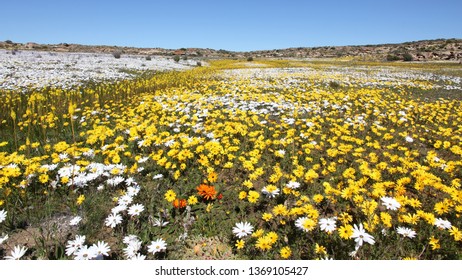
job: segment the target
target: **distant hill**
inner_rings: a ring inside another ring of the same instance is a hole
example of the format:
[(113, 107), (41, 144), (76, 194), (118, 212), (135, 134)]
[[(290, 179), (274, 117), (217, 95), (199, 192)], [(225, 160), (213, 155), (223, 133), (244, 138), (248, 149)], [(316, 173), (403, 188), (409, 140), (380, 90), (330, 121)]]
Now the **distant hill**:
[(238, 52), (226, 50), (217, 50), (206, 48), (188, 48), (174, 49), (152, 48), (143, 48), (112, 46), (95, 46), (65, 43), (57, 44), (21, 43), (16, 43), (8, 40), (0, 43), (0, 49), (6, 49), (11, 51), (28, 50), (65, 52), (113, 53), (146, 55), (179, 56), (219, 58), (244, 58), (248, 57), (263, 58), (338, 58), (349, 57), (357, 59), (366, 60), (392, 61), (396, 60), (415, 61), (439, 61), (443, 60), (452, 61), (462, 61), (462, 39), (437, 39), (433, 40), (425, 40), (395, 44), (343, 46), (304, 47), (244, 52)]

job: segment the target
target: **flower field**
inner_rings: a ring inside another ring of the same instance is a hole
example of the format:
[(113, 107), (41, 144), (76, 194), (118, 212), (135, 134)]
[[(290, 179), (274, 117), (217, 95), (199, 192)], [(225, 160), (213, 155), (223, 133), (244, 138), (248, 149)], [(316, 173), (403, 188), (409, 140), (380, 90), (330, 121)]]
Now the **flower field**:
[(237, 61), (210, 61), (210, 66), (181, 71), (149, 72), (123, 80), (108, 80), (58, 87), (1, 88), (0, 94), (0, 257), (6, 259), (460, 259), (462, 254), (462, 68), (456, 64), (432, 64), (376, 63), (337, 61), (255, 61), (251, 63)]

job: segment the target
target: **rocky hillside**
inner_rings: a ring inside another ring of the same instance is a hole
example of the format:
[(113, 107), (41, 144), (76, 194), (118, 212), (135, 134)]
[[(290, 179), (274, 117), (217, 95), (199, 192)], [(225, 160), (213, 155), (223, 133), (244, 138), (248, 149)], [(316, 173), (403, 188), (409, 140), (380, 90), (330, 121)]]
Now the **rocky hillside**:
[(237, 52), (225, 50), (219, 50), (199, 48), (166, 49), (160, 48), (142, 48), (111, 46), (93, 46), (63, 43), (59, 44), (17, 43), (8, 40), (0, 43), (0, 49), (6, 49), (14, 52), (20, 50), (35, 50), (65, 52), (113, 53), (149, 55), (200, 57), (217, 58), (244, 58), (248, 57), (275, 58), (333, 58), (352, 57), (357, 59), (366, 60), (392, 61), (396, 60), (415, 61), (462, 61), (462, 39), (438, 39), (434, 40), (426, 40), (393, 44), (346, 46), (305, 47), (269, 50), (256, 51), (248, 52)]

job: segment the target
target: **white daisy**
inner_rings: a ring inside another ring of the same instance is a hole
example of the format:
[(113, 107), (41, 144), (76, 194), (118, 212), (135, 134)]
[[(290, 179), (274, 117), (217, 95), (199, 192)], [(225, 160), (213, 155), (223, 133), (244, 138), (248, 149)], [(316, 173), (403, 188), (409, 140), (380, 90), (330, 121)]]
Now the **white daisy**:
[(3, 210), (0, 210), (0, 223), (4, 221), (5, 220), (7, 215), (7, 211)]
[(367, 233), (365, 231), (362, 224), (359, 224), (359, 228), (357, 225), (354, 225), (353, 232), (352, 236), (349, 238), (354, 238), (356, 243), (356, 247), (358, 248), (363, 245), (363, 242), (366, 242), (372, 245), (375, 243), (374, 237)]
[(89, 260), (93, 259), (97, 257), (97, 253), (94, 247), (93, 246), (89, 247), (87, 245), (83, 245), (75, 254), (75, 260)]
[(336, 217), (332, 217), (334, 218), (324, 218), (320, 219), (319, 223), (321, 230), (325, 231), (326, 232), (331, 233), (336, 230)]
[(5, 256), (4, 259), (11, 260), (18, 260), (22, 257), (23, 257), (27, 250), (27, 248), (23, 246), (21, 248), (18, 244), (18, 246), (15, 246), (13, 250), (11, 252), (9, 256)]
[(153, 219), (153, 225), (155, 226), (162, 227), (168, 224), (170, 223), (168, 222), (163, 222), (162, 219), (154, 218)]
[(9, 238), (8, 234), (4, 235), (6, 236), (0, 237), (0, 245), (4, 242)]
[(155, 241), (153, 241), (152, 240), (151, 245), (148, 246), (148, 252), (154, 254), (158, 252), (160, 252), (166, 249), (167, 243), (162, 239), (160, 238)]
[(119, 205), (115, 207), (114, 206), (111, 210), (111, 213), (116, 214), (117, 214), (126, 210), (127, 209), (127, 205), (123, 204), (124, 205)]
[(239, 238), (245, 237), (253, 232), (253, 228), (254, 228), (250, 223), (246, 222), (239, 222), (241, 223), (236, 223), (235, 227), (233, 227), (233, 233)]
[(107, 256), (109, 255), (110, 247), (106, 242), (102, 241), (98, 241), (96, 244), (92, 245), (93, 249), (95, 250), (97, 255), (100, 256)]
[(157, 174), (153, 176), (153, 179), (159, 179), (163, 177), (163, 175), (161, 174)]
[(133, 260), (145, 260), (146, 258), (146, 256), (139, 253), (137, 253), (137, 254), (130, 258), (128, 259)]
[(124, 245), (125, 244), (129, 244), (135, 241), (139, 241), (139, 238), (135, 235), (127, 235), (129, 236), (125, 236), (123, 240)]
[(265, 187), (262, 189), (262, 193), (268, 197), (271, 198), (277, 197), (275, 196), (279, 195), (280, 190), (276, 187), (272, 185), (270, 186)]
[(137, 204), (130, 206), (130, 208), (128, 210), (128, 214), (132, 216), (132, 217), (135, 216), (139, 216), (142, 211), (144, 211), (144, 206), (141, 204)]
[(382, 204), (383, 205), (389, 210), (396, 210), (400, 208), (401, 206), (401, 205), (396, 199), (391, 197), (386, 197), (386, 196), (381, 198)]
[(78, 225), (82, 219), (80, 216), (77, 216), (73, 218), (69, 223), (69, 225), (74, 226)]
[(416, 236), (416, 232), (413, 230), (409, 228), (403, 227), (398, 227), (397, 229), (397, 233), (404, 236), (405, 237), (407, 237), (411, 239), (415, 237)]
[(116, 225), (121, 223), (122, 221), (122, 216), (119, 214), (111, 214), (106, 218), (105, 223), (106, 221), (105, 225), (109, 227), (114, 228)]
[(436, 226), (441, 229), (450, 229), (452, 225), (448, 220), (444, 220), (440, 218), (436, 218), (434, 224)]
[(286, 186), (287, 187), (291, 189), (296, 189), (300, 187), (300, 183), (293, 181), (291, 181), (287, 183)]
[(306, 232), (308, 232), (312, 230), (316, 224), (310, 218), (306, 217), (299, 217), (295, 222), (295, 226), (300, 229)]

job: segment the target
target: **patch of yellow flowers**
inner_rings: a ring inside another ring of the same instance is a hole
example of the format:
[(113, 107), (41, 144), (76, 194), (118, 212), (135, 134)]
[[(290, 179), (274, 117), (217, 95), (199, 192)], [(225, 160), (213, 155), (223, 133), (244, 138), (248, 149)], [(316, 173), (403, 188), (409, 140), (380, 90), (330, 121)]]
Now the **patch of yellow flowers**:
[[(243, 72), (224, 73), (199, 70), (182, 74), (162, 75), (153, 79), (117, 83), (86, 90), (86, 99), (82, 99), (77, 90), (68, 92), (58, 89), (33, 93), (26, 102), (10, 92), (6, 95), (11, 106), (0, 129), (11, 132), (11, 137), (2, 137), (0, 156), (0, 200), (3, 208), (13, 192), (23, 197), (32, 185), (48, 189), (52, 181), (55, 187), (72, 186), (73, 174), (61, 177), (57, 172), (59, 168), (75, 164), (83, 169), (95, 162), (118, 166), (111, 170), (112, 175), (137, 176), (141, 167), (147, 165), (138, 161), (144, 157), (174, 181), (180, 182), (195, 170), (233, 195), (235, 203), (254, 210), (248, 212), (257, 230), (250, 236), (236, 241), (237, 253), (251, 255), (255, 259), (262, 253), (281, 258), (316, 258), (323, 257), (346, 258), (355, 245), (351, 239), (354, 224), (361, 224), (377, 241), (368, 251), (356, 253), (355, 257), (371, 258), (398, 241), (404, 249), (392, 251), (386, 258), (418, 257), (423, 245), (427, 246), (425, 258), (439, 258), (441, 250), (460, 248), (462, 203), (462, 105), (460, 99), (427, 99), (413, 98), (412, 91), (416, 89), (430, 91), (436, 86), (428, 81), (414, 81), (413, 86), (361, 78), (340, 89), (329, 88), (323, 81), (343, 79), (349, 74), (331, 74), (326, 70), (308, 73), (272, 70), (270, 77), (254, 75), (252, 79), (242, 79)], [(409, 227), (417, 231), (417, 238), (404, 240), (395, 230), (399, 225)], [(173, 202), (184, 187), (179, 183), (164, 193), (166, 201)], [(338, 225), (328, 233), (320, 229), (321, 218), (335, 218)], [(380, 199), (384, 197), (392, 197), (400, 204), (399, 210), (389, 210)], [(72, 113), (58, 107), (59, 103), (73, 100)], [(438, 218), (450, 221), (451, 227), (441, 228), (434, 225)], [(198, 199), (189, 193), (188, 205), (196, 205)], [(86, 199), (83, 193), (77, 199), (78, 206)], [(300, 229), (295, 226), (297, 220), (305, 217)], [(91, 153), (91, 158), (82, 156)]]

